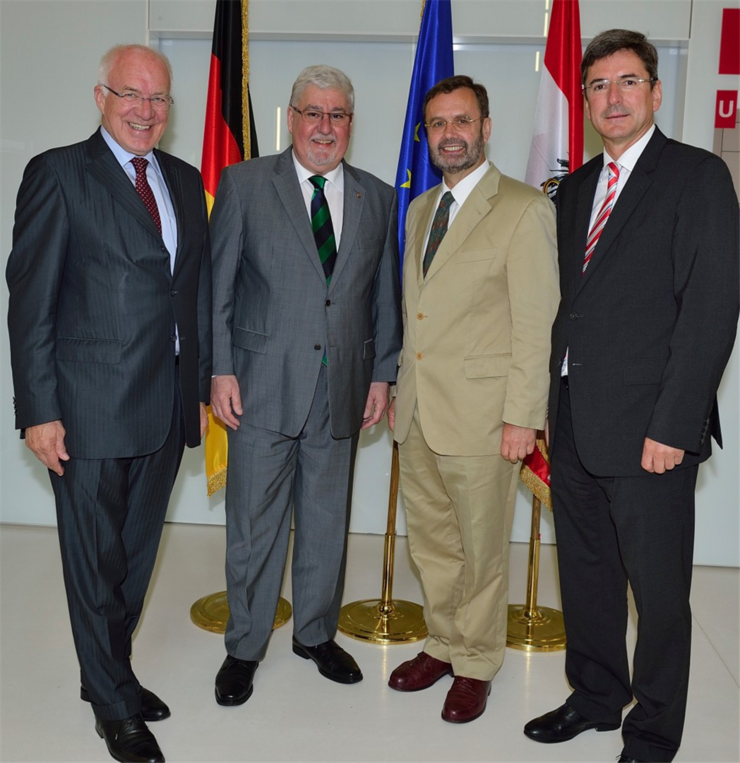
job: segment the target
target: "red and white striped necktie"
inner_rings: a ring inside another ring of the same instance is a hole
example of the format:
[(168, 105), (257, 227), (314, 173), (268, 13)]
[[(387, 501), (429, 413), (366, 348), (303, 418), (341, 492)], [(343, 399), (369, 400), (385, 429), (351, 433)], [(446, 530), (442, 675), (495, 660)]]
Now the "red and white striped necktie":
[(589, 233), (587, 240), (587, 245), (582, 268), (582, 275), (584, 274), (603, 230), (611, 213), (615, 200), (619, 175), (619, 166), (614, 162), (610, 162), (607, 166), (609, 173), (606, 196), (593, 224)]

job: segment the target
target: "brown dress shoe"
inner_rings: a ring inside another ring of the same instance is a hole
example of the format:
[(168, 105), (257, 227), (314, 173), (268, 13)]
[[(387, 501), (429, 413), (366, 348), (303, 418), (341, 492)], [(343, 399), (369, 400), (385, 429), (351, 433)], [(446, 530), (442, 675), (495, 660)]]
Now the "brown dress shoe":
[(422, 690), (430, 687), (445, 675), (453, 675), (451, 664), (437, 659), (421, 651), (415, 658), (401, 664), (391, 674), (388, 684), (392, 689), (404, 692), (410, 692)]
[(491, 681), (486, 681), (460, 676), (456, 676), (447, 696), (442, 712), (443, 720), (454, 723), (465, 723), (476, 719), (483, 713), (486, 707), (487, 699), (491, 689)]

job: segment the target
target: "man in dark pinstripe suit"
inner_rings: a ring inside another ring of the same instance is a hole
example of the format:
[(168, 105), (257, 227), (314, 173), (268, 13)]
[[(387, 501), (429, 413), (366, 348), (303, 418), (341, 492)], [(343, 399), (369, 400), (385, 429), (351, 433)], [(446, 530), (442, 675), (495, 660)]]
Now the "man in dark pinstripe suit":
[(81, 670), (82, 698), (92, 702), (98, 734), (105, 739), (112, 757), (120, 761), (164, 761), (163, 755), (145, 722), (168, 718), (170, 711), (157, 696), (141, 687), (130, 665), (132, 635), (138, 622), (155, 559), (169, 498), (185, 445), (198, 446), (205, 427), (211, 372), (211, 289), (209, 241), (202, 183), (196, 169), (154, 148), (166, 128), (169, 114), (171, 72), (166, 58), (144, 46), (118, 46), (102, 58), (94, 99), (103, 116), (101, 129), (85, 142), (45, 152), (29, 162), (19, 191), (12, 251), (8, 261), (9, 322), (17, 427), (25, 432), (26, 444), (49, 470), (55, 495), (63, 569), (74, 639)]

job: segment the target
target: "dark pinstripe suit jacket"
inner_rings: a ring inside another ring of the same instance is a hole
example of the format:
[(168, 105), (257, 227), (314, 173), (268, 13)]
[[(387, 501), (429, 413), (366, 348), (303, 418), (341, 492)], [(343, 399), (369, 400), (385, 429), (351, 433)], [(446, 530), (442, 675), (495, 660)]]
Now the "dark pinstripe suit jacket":
[(180, 378), (188, 446), (200, 443), (198, 403), (209, 401), (211, 366), (211, 280), (209, 238), (202, 183), (197, 169), (166, 153), (156, 152), (174, 207), (179, 231), (174, 273), (170, 273), (170, 258), (161, 237), (135, 189), (98, 131), (85, 142), (48, 151), (34, 158), (27, 166), (18, 196), (13, 242), (6, 275), (10, 291), (9, 324), (17, 429), (61, 419), (66, 431), (66, 445), (71, 457), (108, 458), (137, 456), (152, 452), (162, 446), (170, 427), (175, 388), (174, 329), (177, 322), (180, 338)]

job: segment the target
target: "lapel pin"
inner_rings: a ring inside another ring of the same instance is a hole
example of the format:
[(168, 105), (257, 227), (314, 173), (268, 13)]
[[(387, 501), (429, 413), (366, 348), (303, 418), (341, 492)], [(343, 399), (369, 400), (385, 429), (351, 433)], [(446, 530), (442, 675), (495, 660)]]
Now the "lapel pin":
[(362, 194), (358, 192), (356, 195), (357, 198), (360, 199), (362, 198)]

